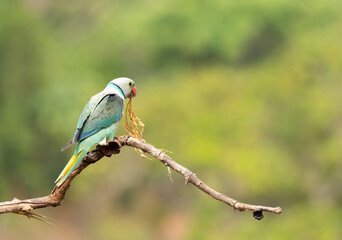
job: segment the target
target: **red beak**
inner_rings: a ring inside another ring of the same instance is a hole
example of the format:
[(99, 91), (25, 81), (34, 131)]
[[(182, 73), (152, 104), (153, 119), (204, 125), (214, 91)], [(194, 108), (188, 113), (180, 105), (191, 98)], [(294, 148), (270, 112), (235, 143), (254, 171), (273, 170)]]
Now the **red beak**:
[(136, 96), (136, 87), (133, 87), (131, 92), (132, 94), (131, 93), (132, 97), (134, 97)]

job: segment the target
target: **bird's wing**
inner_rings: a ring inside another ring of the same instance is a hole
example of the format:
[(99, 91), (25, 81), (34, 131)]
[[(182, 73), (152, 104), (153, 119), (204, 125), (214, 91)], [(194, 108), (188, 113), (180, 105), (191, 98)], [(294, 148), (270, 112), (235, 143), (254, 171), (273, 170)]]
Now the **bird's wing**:
[(124, 103), (123, 99), (116, 94), (107, 94), (100, 98), (95, 96), (88, 102), (80, 116), (78, 121), (77, 128), (74, 135), (73, 139), (66, 144), (61, 150), (64, 150), (73, 144), (86, 138), (97, 132), (103, 128), (107, 127), (113, 123), (119, 120), (122, 116), (123, 111)]
[(78, 120), (77, 126), (73, 138), (68, 141), (61, 149), (61, 151), (63, 151), (72, 145), (77, 142), (83, 126), (85, 122), (90, 115), (91, 113), (94, 109), (101, 101), (106, 95), (107, 94), (102, 94), (102, 92), (101, 92), (90, 98), (90, 99), (86, 105), (85, 106)]
[(84, 123), (79, 136), (78, 141), (80, 141), (106, 127), (117, 121), (122, 117), (123, 111), (124, 103), (123, 99), (116, 94), (108, 94), (103, 98), (91, 113)]

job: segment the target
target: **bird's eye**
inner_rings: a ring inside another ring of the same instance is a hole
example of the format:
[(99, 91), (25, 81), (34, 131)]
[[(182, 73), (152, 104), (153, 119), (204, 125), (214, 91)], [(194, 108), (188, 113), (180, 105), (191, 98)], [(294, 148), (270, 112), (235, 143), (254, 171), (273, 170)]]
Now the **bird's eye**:
[(129, 86), (132, 86), (132, 82), (129, 82)]

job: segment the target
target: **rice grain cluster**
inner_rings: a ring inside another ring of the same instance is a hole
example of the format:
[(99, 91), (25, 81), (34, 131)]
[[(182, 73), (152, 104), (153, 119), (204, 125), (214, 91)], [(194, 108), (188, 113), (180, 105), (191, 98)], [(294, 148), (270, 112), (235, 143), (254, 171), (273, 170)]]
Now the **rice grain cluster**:
[[(126, 131), (128, 135), (143, 141), (144, 143), (145, 141), (142, 136), (144, 131), (144, 125), (142, 121), (137, 117), (133, 111), (132, 102), (132, 98), (130, 98), (128, 102), (126, 107), (125, 122), (124, 128)], [(143, 154), (142, 150), (135, 148), (134, 148), (137, 153), (143, 158), (146, 158), (146, 155)], [(128, 119), (129, 117), (129, 121)]]

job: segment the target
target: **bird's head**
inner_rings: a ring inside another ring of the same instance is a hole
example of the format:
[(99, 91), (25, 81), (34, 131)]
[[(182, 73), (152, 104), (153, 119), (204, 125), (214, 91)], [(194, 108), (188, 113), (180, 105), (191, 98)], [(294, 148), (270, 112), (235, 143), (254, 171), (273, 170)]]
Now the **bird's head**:
[(128, 78), (124, 77), (120, 77), (113, 80), (108, 84), (119, 88), (119, 90), (121, 90), (124, 95), (125, 98), (131, 98), (136, 96), (136, 91), (135, 82), (132, 80)]

